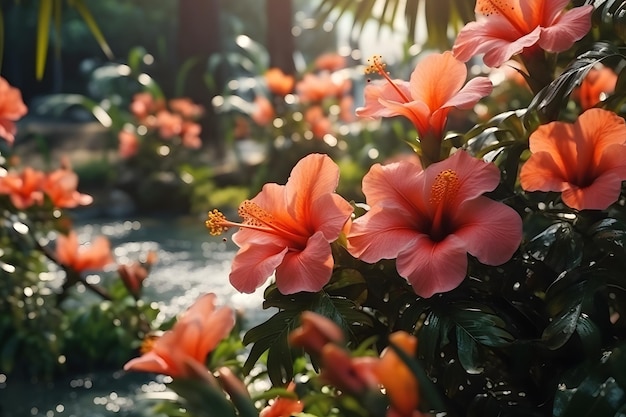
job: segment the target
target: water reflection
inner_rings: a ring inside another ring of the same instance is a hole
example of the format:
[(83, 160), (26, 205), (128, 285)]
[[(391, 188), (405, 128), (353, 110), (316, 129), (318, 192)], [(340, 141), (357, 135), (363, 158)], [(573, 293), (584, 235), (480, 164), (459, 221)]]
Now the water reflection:
[[(226, 240), (210, 236), (204, 226), (204, 219), (195, 217), (174, 218), (164, 217), (160, 218), (141, 218), (122, 221), (77, 219), (75, 226), (80, 242), (92, 241), (96, 235), (105, 235), (110, 239), (116, 261), (122, 263), (139, 259), (151, 250), (157, 253), (158, 261), (153, 267), (144, 287), (143, 300), (157, 302), (161, 311), (158, 320), (165, 321), (190, 306), (198, 296), (207, 292), (215, 292), (221, 304), (227, 304), (236, 309), (243, 311), (246, 318), (246, 327), (252, 326), (267, 318), (271, 312), (261, 310), (263, 287), (252, 294), (240, 294), (229, 285), (228, 276), (236, 248), (227, 235)], [(117, 416), (138, 417), (151, 415), (150, 407), (159, 396), (165, 395), (165, 377), (159, 376), (156, 381), (149, 375), (112, 371), (69, 376), (49, 382), (34, 381), (30, 383), (22, 381), (13, 381), (0, 372), (0, 417), (20, 417), (24, 416), (43, 417), (67, 416), (80, 417), (104, 417)]]

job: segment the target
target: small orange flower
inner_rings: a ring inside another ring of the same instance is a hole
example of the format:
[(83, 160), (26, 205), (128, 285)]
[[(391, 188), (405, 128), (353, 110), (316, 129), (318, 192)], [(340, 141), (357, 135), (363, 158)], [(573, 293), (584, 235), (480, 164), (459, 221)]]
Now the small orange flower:
[(604, 99), (610, 94), (614, 92), (617, 80), (617, 74), (610, 68), (603, 66), (599, 66), (591, 69), (583, 80), (579, 88), (574, 91), (574, 96), (578, 98), (582, 109), (586, 110), (593, 107)]
[(201, 148), (202, 144), (202, 140), (200, 137), (201, 130), (201, 126), (197, 123), (192, 122), (188, 121), (184, 121), (182, 125), (181, 133), (182, 139), (182, 145), (187, 148), (193, 149), (197, 149)]
[(281, 96), (284, 96), (292, 92), (295, 84), (295, 80), (293, 76), (284, 74), (283, 71), (278, 68), (270, 68), (265, 74), (265, 80), (267, 84), (268, 90), (274, 94)]
[(64, 160), (60, 168), (47, 174), (44, 180), (42, 187), (43, 191), (47, 194), (55, 207), (62, 208), (73, 208), (82, 205), (88, 205), (92, 203), (93, 199), (90, 195), (79, 193), (77, 189), (79, 179), (76, 173), (72, 171), (67, 160)]
[(331, 71), (331, 72), (339, 70), (346, 67), (346, 58), (336, 53), (325, 53), (327, 54), (320, 55), (315, 61), (314, 65), (316, 69), (321, 70)]
[(156, 126), (158, 127), (160, 136), (164, 139), (170, 139), (181, 134), (183, 127), (183, 120), (181, 116), (177, 114), (172, 113), (166, 110), (162, 110), (156, 113)]
[(20, 174), (9, 172), (4, 177), (0, 177), (0, 194), (4, 194), (9, 195), (12, 203), (17, 209), (22, 210), (27, 208), (35, 204), (42, 204), (44, 195), (41, 189), (44, 177), (44, 174), (27, 166)]
[(118, 151), (120, 158), (126, 159), (136, 155), (139, 149), (139, 139), (135, 133), (127, 130), (121, 130), (118, 134), (118, 138), (119, 144)]
[(154, 114), (158, 111), (164, 109), (164, 103), (162, 99), (155, 100), (154, 96), (150, 93), (146, 92), (142, 92), (134, 95), (133, 100), (130, 106), (131, 111), (140, 121), (144, 121), (149, 116)]
[(274, 109), (270, 101), (266, 97), (262, 96), (256, 96), (254, 103), (254, 109), (251, 115), (251, 117), (257, 125), (262, 126), (266, 126), (274, 119), (275, 115)]
[(204, 108), (200, 105), (195, 103), (188, 98), (176, 98), (169, 101), (169, 106), (172, 112), (176, 113), (180, 115), (185, 119), (196, 119), (202, 116), (204, 112)]
[(25, 115), (27, 112), (27, 108), (22, 100), (22, 96), (20, 90), (14, 87), (10, 86), (6, 79), (0, 77), (0, 137), (3, 137), (10, 145), (14, 142), (16, 130), (15, 122)]
[(327, 98), (331, 98), (340, 97), (348, 92), (351, 87), (351, 81), (346, 78), (339, 78), (325, 72), (317, 75), (309, 73), (304, 75), (303, 79), (297, 83), (296, 90), (302, 102), (307, 103), (313, 102), (318, 103)]
[(79, 246), (78, 237), (74, 231), (70, 231), (67, 236), (59, 235), (56, 242), (56, 260), (61, 264), (79, 273), (89, 270), (99, 270), (113, 262), (109, 240), (103, 236), (97, 237), (89, 246)]
[(328, 318), (317, 313), (309, 311), (304, 311), (301, 315), (301, 325), (289, 334), (289, 341), (291, 345), (304, 348), (310, 354), (319, 355), (323, 347), (329, 343), (343, 343), (344, 339), (343, 333), (337, 324)]
[(131, 360), (125, 364), (124, 369), (127, 370), (158, 373), (169, 375), (175, 378), (200, 378), (199, 370), (203, 368), (208, 354), (230, 333), (235, 323), (235, 316), (233, 310), (227, 306), (216, 307), (216, 294), (209, 293), (199, 297), (192, 306), (182, 314), (171, 330), (167, 331), (158, 339), (154, 342), (153, 349), (139, 357)]

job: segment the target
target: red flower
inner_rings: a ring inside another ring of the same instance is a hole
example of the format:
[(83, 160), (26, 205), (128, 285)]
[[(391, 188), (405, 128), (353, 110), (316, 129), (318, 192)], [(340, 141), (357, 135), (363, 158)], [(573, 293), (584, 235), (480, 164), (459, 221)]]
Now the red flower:
[(570, 0), (477, 0), (475, 10), (478, 17), (477, 21), (468, 23), (459, 33), (453, 47), (454, 56), (460, 60), (465, 62), (478, 54), (484, 53), (484, 63), (491, 67), (498, 67), (512, 57), (525, 49), (538, 45), (541, 49), (551, 52), (560, 52), (570, 48), (576, 41), (581, 39), (590, 29), (593, 6), (589, 5), (566, 10)]
[(151, 350), (140, 357), (131, 360), (125, 364), (124, 369), (127, 370), (158, 373), (169, 375), (173, 377), (188, 378), (198, 376), (197, 370), (203, 368), (207, 356), (231, 331), (235, 323), (235, 317), (231, 308), (224, 306), (216, 309), (216, 294), (208, 293), (199, 298), (187, 311), (183, 313), (173, 327), (154, 342)]
[(498, 265), (508, 261), (517, 248), (522, 238), (522, 224), (520, 216), (512, 208), (482, 196), (484, 192), (493, 190), (499, 184), (500, 172), (496, 166), (477, 159), (462, 151), (458, 151), (450, 157), (423, 170), (413, 163), (401, 162), (383, 166), (375, 164), (363, 179), (363, 191), (371, 208), (369, 212), (353, 221), (348, 237), (348, 250), (354, 256), (369, 263), (396, 258), (396, 266), (399, 274), (408, 280), (417, 294), (423, 297), (427, 297), (456, 288), (464, 280), (467, 269), (467, 252), (487, 265)]
[(592, 108), (582, 113), (573, 124), (562, 122), (552, 122), (541, 126), (531, 134), (529, 141), (532, 155), (521, 168), (520, 179), (522, 188), (528, 191), (553, 191), (560, 192), (564, 203), (570, 207), (580, 210), (587, 209), (605, 209), (619, 198), (622, 181), (626, 180), (626, 124), (622, 118), (607, 110)]
[(230, 222), (216, 210), (209, 212), (206, 224), (212, 234), (218, 234), (230, 227), (241, 227), (233, 236), (233, 240), (240, 248), (233, 261), (230, 277), (231, 284), (239, 291), (250, 293), (263, 284), (272, 273), (276, 270), (276, 283), (279, 291), (285, 295), (301, 291), (318, 292), (330, 279), (334, 263), (330, 243), (337, 239), (352, 212), (351, 205), (334, 191), (338, 184), (339, 168), (327, 155), (311, 154), (299, 161), (292, 171), (286, 185), (266, 184), (258, 195), (251, 200), (244, 201), (239, 208), (239, 215), (244, 219), (243, 223)]
[(83, 194), (77, 191), (78, 182), (79, 180), (77, 174), (70, 169), (68, 161), (64, 161), (61, 168), (47, 174), (44, 180), (42, 187), (43, 191), (48, 195), (55, 207), (62, 208), (73, 208), (79, 205), (88, 205), (92, 203), (93, 198), (87, 194)]

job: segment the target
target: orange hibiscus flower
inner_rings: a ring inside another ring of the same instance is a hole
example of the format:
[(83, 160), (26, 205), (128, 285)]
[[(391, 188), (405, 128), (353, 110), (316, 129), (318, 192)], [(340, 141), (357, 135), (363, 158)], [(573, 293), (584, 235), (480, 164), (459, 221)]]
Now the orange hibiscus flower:
[(27, 167), (19, 174), (11, 172), (0, 178), (0, 194), (9, 195), (11, 201), (15, 208), (22, 210), (27, 208), (35, 204), (42, 204), (44, 195), (41, 189), (44, 177), (44, 174), (29, 167)]
[(413, 72), (409, 82), (391, 79), (380, 56), (373, 57), (366, 72), (377, 72), (386, 79), (384, 81), (378, 80), (369, 83), (364, 89), (365, 105), (356, 109), (357, 116), (374, 119), (401, 115), (407, 118), (416, 126), (426, 164), (440, 161), (440, 145), (448, 114), (453, 107), (467, 109), (472, 107), (483, 97), (491, 93), (493, 86), (487, 77), (478, 77), (471, 80), (466, 84), (467, 70), (465, 64), (454, 58), (449, 51), (442, 54), (431, 54), (418, 63)]
[(514, 55), (534, 46), (550, 52), (560, 52), (570, 48), (576, 41), (581, 39), (591, 28), (591, 15), (594, 6), (588, 5), (565, 11), (571, 0), (477, 0), (475, 8), (477, 21), (468, 23), (459, 33), (453, 47), (454, 56), (464, 62), (479, 54), (484, 53), (484, 63), (491, 67), (499, 67)]
[(120, 158), (126, 159), (136, 155), (139, 150), (139, 140), (135, 132), (133, 132), (126, 130), (121, 130), (118, 134), (118, 138), (119, 144), (118, 151)]
[(582, 113), (573, 124), (555, 121), (541, 126), (530, 136), (530, 150), (532, 154), (522, 167), (520, 174), (521, 187), (527, 191), (560, 191), (563, 202), (570, 207), (580, 210), (587, 209), (605, 209), (619, 198), (622, 181), (626, 180), (626, 126), (624, 119), (607, 110), (592, 108)]
[(11, 144), (14, 142), (16, 130), (15, 122), (27, 113), (27, 108), (22, 99), (22, 96), (20, 90), (9, 85), (9, 84), (4, 78), (0, 77), (0, 137), (2, 137)]
[(77, 189), (79, 179), (77, 175), (69, 166), (69, 162), (65, 160), (60, 168), (47, 174), (43, 182), (42, 189), (49, 197), (55, 207), (62, 208), (73, 208), (82, 205), (88, 205), (92, 203), (93, 199), (90, 195), (80, 193)]
[(61, 235), (57, 237), (56, 244), (55, 259), (61, 264), (79, 273), (89, 270), (99, 270), (113, 262), (109, 240), (103, 236), (97, 237), (89, 246), (80, 246), (77, 235), (74, 231), (70, 231), (67, 236)]
[(367, 203), (371, 208), (369, 212), (353, 221), (348, 237), (348, 251), (354, 256), (371, 264), (382, 259), (396, 259), (396, 267), (400, 275), (406, 278), (419, 296), (427, 297), (456, 288), (466, 276), (468, 262), (467, 252), (487, 265), (499, 265), (509, 260), (518, 247), (522, 237), (522, 221), (517, 212), (507, 205), (489, 199), (481, 194), (495, 189), (500, 179), (500, 171), (496, 166), (473, 157), (463, 151), (458, 151), (450, 157), (423, 170), (418, 166), (409, 162), (399, 162), (383, 166), (379, 164), (374, 165), (363, 179), (363, 189)]
[(235, 316), (233, 310), (226, 306), (216, 308), (216, 294), (208, 293), (197, 299), (194, 304), (181, 315), (171, 330), (167, 331), (154, 342), (150, 351), (137, 358), (132, 359), (123, 366), (125, 370), (159, 373), (174, 377), (187, 378), (198, 376), (197, 370), (203, 368), (208, 354), (230, 333), (235, 323)]
[(610, 68), (600, 65), (590, 70), (583, 80), (579, 88), (574, 91), (573, 96), (578, 99), (583, 110), (591, 108), (603, 100), (610, 94), (614, 92), (617, 81), (617, 74)]
[(212, 234), (218, 234), (230, 227), (241, 227), (233, 236), (233, 240), (240, 248), (233, 261), (229, 281), (239, 291), (249, 293), (260, 287), (275, 270), (277, 289), (285, 295), (301, 291), (318, 292), (330, 279), (334, 265), (330, 243), (337, 239), (353, 210), (350, 204), (334, 192), (338, 184), (339, 168), (327, 155), (310, 154), (298, 162), (292, 171), (286, 185), (266, 184), (258, 195), (251, 200), (244, 201), (239, 208), (239, 215), (244, 219), (243, 223), (232, 223), (216, 210), (209, 212), (206, 224)]
[(265, 74), (265, 80), (269, 91), (274, 94), (281, 96), (284, 96), (292, 92), (295, 84), (295, 80), (293, 76), (284, 74), (279, 68), (270, 68)]

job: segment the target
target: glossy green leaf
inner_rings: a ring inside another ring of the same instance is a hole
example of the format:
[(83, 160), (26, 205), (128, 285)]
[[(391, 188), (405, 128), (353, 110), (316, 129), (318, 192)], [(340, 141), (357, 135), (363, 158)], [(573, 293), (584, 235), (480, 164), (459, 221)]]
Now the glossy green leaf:
[(36, 56), (36, 78), (39, 80), (43, 79), (46, 62), (50, 28), (50, 23), (52, 18), (53, 2), (55, 0), (40, 0), (39, 7), (37, 33)]

